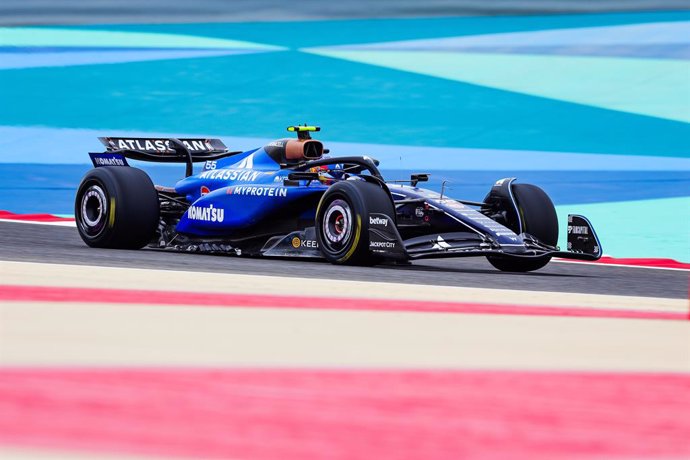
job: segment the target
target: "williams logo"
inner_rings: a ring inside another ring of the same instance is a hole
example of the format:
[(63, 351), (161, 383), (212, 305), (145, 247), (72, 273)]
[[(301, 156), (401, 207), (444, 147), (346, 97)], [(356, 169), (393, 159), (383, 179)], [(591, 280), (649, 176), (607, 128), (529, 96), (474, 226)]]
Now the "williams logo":
[(208, 207), (190, 206), (187, 213), (189, 219), (194, 220), (209, 222), (224, 222), (224, 209), (220, 208), (215, 208), (212, 204)]
[(439, 234), (437, 238), (437, 239), (433, 245), (431, 249), (446, 250), (452, 246), (446, 242)]
[(372, 225), (383, 225), (381, 226), (387, 227), (388, 223), (388, 219), (379, 217), (374, 217), (370, 216), (369, 219), (369, 224)]

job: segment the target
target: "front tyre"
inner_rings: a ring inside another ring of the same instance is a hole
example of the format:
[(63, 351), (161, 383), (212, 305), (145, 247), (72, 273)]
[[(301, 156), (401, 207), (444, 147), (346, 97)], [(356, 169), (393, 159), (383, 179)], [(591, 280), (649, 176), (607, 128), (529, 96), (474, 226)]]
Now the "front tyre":
[(105, 248), (140, 249), (149, 243), (155, 236), (159, 220), (159, 205), (157, 192), (148, 175), (143, 170), (127, 167), (101, 167), (90, 170), (84, 177), (78, 189), (75, 200), (75, 216), (78, 232), (85, 243), (92, 247)]
[(329, 262), (336, 264), (361, 265), (373, 265), (380, 259), (369, 251), (369, 213), (385, 214), (395, 221), (395, 210), (389, 194), (380, 185), (358, 180), (338, 182), (331, 186), (322, 197), (317, 210), (315, 225), (318, 245), (323, 255)]
[(507, 272), (526, 272), (538, 270), (548, 264), (551, 258), (550, 256), (545, 256), (537, 258), (523, 258), (513, 257), (513, 258), (493, 256), (486, 256), (491, 265), (499, 270)]
[[(550, 198), (541, 188), (530, 184), (512, 184), (512, 192), (515, 198), (523, 225), (522, 232), (530, 234), (541, 242), (551, 246), (556, 246), (558, 239), (558, 222), (556, 210)], [(546, 256), (531, 258), (487, 256), (488, 261), (496, 268), (502, 271), (513, 272), (527, 272), (540, 269), (549, 263), (551, 256)], [(515, 234), (520, 232), (517, 222), (512, 222), (508, 226)]]

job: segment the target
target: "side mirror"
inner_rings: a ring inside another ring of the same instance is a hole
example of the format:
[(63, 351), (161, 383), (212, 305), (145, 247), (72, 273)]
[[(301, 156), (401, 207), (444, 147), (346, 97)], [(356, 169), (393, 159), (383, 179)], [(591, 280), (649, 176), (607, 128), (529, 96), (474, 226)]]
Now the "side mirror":
[(415, 187), (417, 186), (418, 182), (427, 182), (429, 179), (429, 174), (424, 173), (424, 174), (419, 173), (417, 174), (412, 174), (410, 180), (412, 186)]
[(319, 175), (317, 174), (319, 173), (309, 172), (292, 172), (288, 174), (288, 180), (292, 181), (307, 180), (309, 181), (314, 180), (318, 180)]

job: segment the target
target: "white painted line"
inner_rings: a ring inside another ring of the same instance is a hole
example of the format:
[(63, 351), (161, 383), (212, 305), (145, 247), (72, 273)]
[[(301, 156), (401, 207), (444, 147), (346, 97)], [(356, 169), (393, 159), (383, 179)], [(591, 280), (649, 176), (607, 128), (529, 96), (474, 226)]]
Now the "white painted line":
[(20, 223), (25, 224), (51, 225), (53, 226), (76, 227), (76, 223), (73, 221), (60, 221), (50, 222), (36, 221), (26, 220), (4, 219), (0, 218), (0, 222)]

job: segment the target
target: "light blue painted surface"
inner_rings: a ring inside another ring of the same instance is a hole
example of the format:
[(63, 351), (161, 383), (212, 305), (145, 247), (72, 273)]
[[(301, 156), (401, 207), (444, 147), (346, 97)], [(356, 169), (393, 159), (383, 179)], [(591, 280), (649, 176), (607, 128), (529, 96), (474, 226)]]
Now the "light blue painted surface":
[(15, 69), (45, 67), (57, 67), (102, 64), (129, 63), (143, 61), (151, 61), (171, 59), (198, 58), (252, 53), (252, 50), (158, 50), (124, 51), (111, 50), (105, 51), (86, 51), (51, 53), (29, 53), (25, 54), (11, 53), (3, 53), (0, 49), (0, 69)]
[[(594, 225), (600, 239), (605, 254), (617, 257), (668, 258), (690, 263), (690, 197), (608, 203), (584, 204), (559, 206), (557, 210), (561, 224), (567, 221), (567, 214), (572, 213), (586, 215)], [(564, 248), (566, 235), (562, 230), (559, 245)]]
[(425, 51), (388, 51), (312, 49), (307, 51), (323, 56), (358, 62), (493, 88), (594, 107), (690, 123), (690, 60), (577, 56), (506, 54), (469, 52)]
[(517, 32), (509, 32), (488, 34), (464, 35), (457, 37), (411, 40), (351, 45), (341, 45), (335, 48), (366, 50), (412, 50), (425, 49), (429, 50), (491, 47), (540, 46), (546, 45), (555, 46), (622, 46), (643, 45), (690, 44), (689, 32), (690, 21), (680, 21), (654, 22), (625, 25), (602, 25), (597, 27), (555, 28)]
[(125, 48), (220, 49), (243, 49), (273, 51), (283, 49), (280, 47), (241, 40), (213, 38), (196, 33), (183, 35), (179, 34), (140, 32), (125, 32), (114, 30), (85, 30), (77, 28), (16, 27), (0, 27), (0, 46), (27, 47), (31, 46), (42, 47), (46, 46), (65, 47), (102, 47)]

